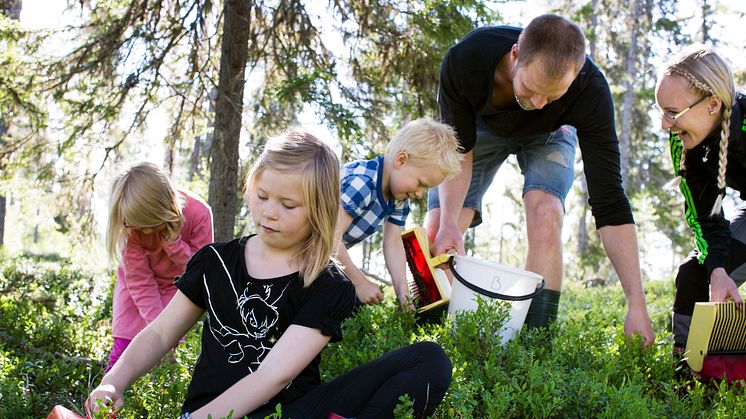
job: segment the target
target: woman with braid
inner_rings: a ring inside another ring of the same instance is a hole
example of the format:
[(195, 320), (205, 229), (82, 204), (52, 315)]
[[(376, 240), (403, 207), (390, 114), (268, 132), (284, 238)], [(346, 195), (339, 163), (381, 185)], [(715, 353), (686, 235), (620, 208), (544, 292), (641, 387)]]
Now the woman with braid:
[(737, 289), (746, 278), (746, 205), (742, 202), (729, 222), (721, 208), (726, 186), (739, 191), (741, 200), (746, 200), (746, 96), (735, 91), (733, 75), (724, 60), (713, 50), (702, 46), (693, 46), (688, 48), (666, 66), (656, 90), (657, 107), (661, 115), (661, 127), (670, 133), (669, 139), (674, 169), (678, 176), (672, 183), (678, 186), (685, 198), (685, 216), (695, 238), (696, 248), (680, 265), (676, 279), (676, 293), (673, 310), (674, 351), (684, 353), (695, 302), (720, 302), (731, 300), (743, 307), (743, 300)]

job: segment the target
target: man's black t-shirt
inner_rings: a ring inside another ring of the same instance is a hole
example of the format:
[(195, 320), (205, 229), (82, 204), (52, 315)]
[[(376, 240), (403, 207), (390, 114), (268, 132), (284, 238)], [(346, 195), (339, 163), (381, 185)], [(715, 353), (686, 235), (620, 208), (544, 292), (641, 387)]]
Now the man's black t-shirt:
[(588, 57), (580, 72), (564, 96), (539, 110), (524, 111), (515, 103), (511, 109), (496, 109), (491, 101), (495, 70), (501, 58), (508, 53), (517, 41), (522, 29), (508, 26), (494, 26), (476, 29), (449, 50), (442, 62), (438, 98), (442, 120), (455, 128), (460, 142), (466, 151), (472, 150), (476, 139), (476, 123), (479, 119), (501, 137), (514, 138), (518, 141), (531, 136), (554, 131), (563, 125), (573, 125), (577, 130), (589, 192), (589, 201), (597, 227), (634, 223), (629, 203), (622, 186), (619, 145), (615, 129), (613, 100), (606, 80), (600, 71)]
[[(354, 287), (338, 268), (330, 264), (309, 287), (304, 288), (302, 279), (296, 273), (277, 278), (257, 279), (250, 277), (246, 269), (244, 251), (248, 236), (225, 243), (214, 243), (203, 248), (191, 258), (184, 274), (176, 282), (177, 288), (196, 305), (205, 309), (207, 314), (202, 333), (202, 350), (195, 366), (193, 375), (183, 407), (183, 412), (193, 412), (208, 403), (238, 381), (256, 370), (277, 341), (291, 324), (318, 329), (333, 342), (342, 340), (341, 321), (350, 315), (355, 301)], [(274, 404), (292, 401), (304, 394), (320, 383), (319, 355), (285, 388), (269, 402)]]

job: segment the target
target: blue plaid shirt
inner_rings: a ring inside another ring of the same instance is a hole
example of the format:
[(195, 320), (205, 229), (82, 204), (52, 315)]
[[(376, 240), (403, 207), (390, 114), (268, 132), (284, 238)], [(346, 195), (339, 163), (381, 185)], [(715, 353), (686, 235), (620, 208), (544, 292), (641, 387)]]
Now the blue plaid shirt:
[(341, 203), (344, 209), (353, 219), (343, 236), (344, 245), (349, 248), (376, 232), (386, 221), (404, 227), (409, 211), (409, 205), (407, 200), (397, 201), (392, 196), (387, 203), (384, 197), (382, 185), (383, 171), (383, 157), (379, 156), (371, 160), (361, 160), (348, 163), (343, 166), (341, 176)]

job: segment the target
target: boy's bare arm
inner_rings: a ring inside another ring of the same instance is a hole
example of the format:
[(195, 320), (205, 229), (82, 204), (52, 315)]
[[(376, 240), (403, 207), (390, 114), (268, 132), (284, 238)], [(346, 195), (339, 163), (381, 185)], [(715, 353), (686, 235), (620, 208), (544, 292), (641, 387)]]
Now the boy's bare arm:
[(362, 272), (353, 262), (343, 242), (342, 238), (344, 233), (352, 222), (352, 217), (340, 206), (340, 213), (337, 225), (337, 248), (334, 255), (343, 267), (344, 271), (355, 287), (356, 295), (359, 300), (365, 304), (377, 304), (383, 301), (384, 296), (380, 289), (379, 285), (368, 279)]
[(411, 308), (411, 299), (408, 287), (406, 272), (406, 257), (403, 242), (401, 238), (401, 234), (402, 228), (388, 221), (384, 223), (383, 238), (383, 246), (384, 256), (388, 272), (391, 276), (394, 289), (398, 301), (401, 308)]

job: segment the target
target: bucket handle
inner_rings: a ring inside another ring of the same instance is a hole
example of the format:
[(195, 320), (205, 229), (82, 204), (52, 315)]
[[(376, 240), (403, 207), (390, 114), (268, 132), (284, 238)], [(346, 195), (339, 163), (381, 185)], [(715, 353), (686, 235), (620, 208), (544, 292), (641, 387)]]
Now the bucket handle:
[(517, 296), (502, 294), (486, 290), (470, 282), (464, 278), (456, 271), (454, 261), (454, 256), (451, 256), (448, 260), (448, 265), (451, 271), (457, 280), (473, 291), (479, 294), (485, 295), (491, 298), (495, 298), (510, 301), (522, 301), (531, 299), (543, 291), (545, 285), (545, 281), (543, 278), (539, 287), (533, 292), (525, 295)]

